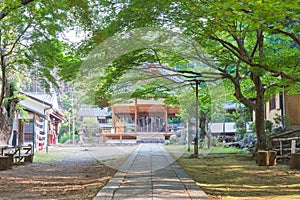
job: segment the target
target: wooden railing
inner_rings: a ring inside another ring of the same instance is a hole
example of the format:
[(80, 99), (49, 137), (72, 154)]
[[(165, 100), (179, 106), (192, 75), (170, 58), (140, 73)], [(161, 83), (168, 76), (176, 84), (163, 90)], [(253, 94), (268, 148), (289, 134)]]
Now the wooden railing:
[[(296, 136), (298, 137), (279, 138), (273, 138), (272, 141), (274, 145), (273, 150), (277, 151), (277, 158), (290, 158), (292, 154), (294, 154), (300, 152), (300, 147), (297, 147), (297, 141), (299, 141), (300, 140), (300, 136)], [(277, 143), (278, 145), (275, 144)]]

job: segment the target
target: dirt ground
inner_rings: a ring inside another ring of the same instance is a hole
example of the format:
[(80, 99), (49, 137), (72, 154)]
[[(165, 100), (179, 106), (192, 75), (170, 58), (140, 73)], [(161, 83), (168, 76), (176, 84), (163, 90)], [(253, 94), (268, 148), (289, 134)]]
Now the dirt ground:
[(118, 146), (113, 146), (91, 146), (87, 147), (77, 146), (53, 146), (49, 147), (48, 152), (43, 151), (35, 154), (33, 163), (19, 164), (14, 166), (10, 169), (4, 171), (0, 171), (0, 199), (14, 199), (12, 200), (23, 199), (68, 199), (72, 200), (77, 199), (92, 199), (105, 184), (115, 173), (117, 168), (125, 161), (127, 157), (136, 147), (130, 145)]

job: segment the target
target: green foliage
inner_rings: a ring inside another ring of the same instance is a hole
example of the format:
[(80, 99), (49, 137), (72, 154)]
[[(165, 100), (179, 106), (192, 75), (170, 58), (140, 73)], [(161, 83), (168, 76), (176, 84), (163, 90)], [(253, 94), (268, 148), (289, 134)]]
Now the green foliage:
[(244, 138), (247, 132), (246, 126), (246, 122), (250, 121), (250, 118), (252, 117), (248, 116), (252, 114), (252, 113), (248, 108), (242, 107), (238, 107), (236, 111), (231, 114), (232, 117), (234, 122), (235, 122), (237, 131), (235, 132), (241, 137), (239, 138)]
[(269, 133), (273, 132), (272, 131), (273, 122), (272, 122), (269, 120), (265, 120), (265, 130)]
[(168, 119), (168, 124), (178, 124), (182, 122), (181, 118), (177, 117), (176, 118), (172, 118)]
[[(265, 120), (264, 123), (264, 128), (267, 134), (271, 134), (272, 132), (273, 124), (274, 123), (269, 120)], [(254, 133), (256, 131), (255, 128), (255, 123), (252, 123), (250, 126), (250, 131), (251, 129)]]
[[(63, 133), (65, 134), (59, 135), (58, 142), (63, 144), (64, 143), (68, 141), (72, 141), (72, 135), (67, 133)], [(75, 135), (75, 140), (78, 140), (79, 138), (79, 137), (76, 133)]]
[(275, 123), (275, 125), (277, 125), (281, 127), (277, 127), (274, 131), (276, 133), (284, 132), (285, 131), (290, 129), (291, 125), (291, 121), (290, 121), (288, 116), (283, 116), (276, 114), (276, 115), (273, 119)]

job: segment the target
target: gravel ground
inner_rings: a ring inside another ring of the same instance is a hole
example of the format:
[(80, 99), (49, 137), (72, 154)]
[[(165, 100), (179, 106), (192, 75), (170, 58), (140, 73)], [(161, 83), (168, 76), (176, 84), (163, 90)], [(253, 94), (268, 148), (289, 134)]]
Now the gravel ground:
[(50, 146), (47, 154), (45, 151), (36, 153), (33, 163), (30, 163), (14, 165), (12, 169), (0, 171), (0, 199), (29, 199), (68, 199), (72, 200), (77, 199), (92, 199), (111, 177), (116, 173), (116, 169), (125, 161), (127, 157), (137, 146), (132, 145), (112, 146), (61, 146)]

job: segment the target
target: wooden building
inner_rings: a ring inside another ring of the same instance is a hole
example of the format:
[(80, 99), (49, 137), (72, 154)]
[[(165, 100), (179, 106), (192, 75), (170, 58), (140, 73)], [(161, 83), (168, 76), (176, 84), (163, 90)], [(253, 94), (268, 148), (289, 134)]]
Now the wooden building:
[(132, 103), (126, 104), (115, 104), (111, 106), (112, 110), (112, 129), (102, 133), (102, 141), (105, 141), (105, 139), (138, 139), (139, 136), (151, 135), (151, 137), (160, 136), (164, 136), (166, 140), (171, 135), (172, 135), (171, 131), (168, 127), (168, 119), (176, 117), (179, 112), (179, 107), (168, 106), (163, 104), (163, 100), (149, 100), (133, 99)]
[(266, 102), (265, 107), (265, 119), (274, 122), (274, 118), (278, 116), (285, 116), (289, 122), (293, 126), (300, 126), (300, 94), (289, 94), (285, 93), (283, 96), (283, 93), (278, 93), (270, 98), (268, 102)]
[(49, 145), (56, 144), (58, 139), (59, 129), (61, 124), (64, 119), (63, 113), (59, 110), (57, 98), (55, 94), (39, 93), (23, 93), (27, 97), (19, 103), (26, 112), (26, 115), (21, 115), (19, 112), (16, 116), (14, 128), (19, 134), (18, 143), (22, 145), (27, 144), (32, 144), (35, 150), (40, 150), (44, 149)]
[(292, 95), (285, 95), (285, 113), (288, 119), (292, 124), (293, 125), (300, 126), (300, 94), (296, 94)]

